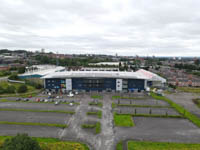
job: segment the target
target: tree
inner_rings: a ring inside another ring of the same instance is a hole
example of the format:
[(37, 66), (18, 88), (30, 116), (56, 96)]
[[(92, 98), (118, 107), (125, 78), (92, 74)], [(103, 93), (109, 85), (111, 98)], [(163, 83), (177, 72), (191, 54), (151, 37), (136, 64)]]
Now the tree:
[(8, 79), (13, 80), (18, 80), (19, 78), (17, 74), (15, 73), (11, 74), (8, 78)]
[(23, 93), (27, 92), (28, 88), (27, 87), (25, 84), (23, 84), (19, 86), (17, 90), (18, 93)]
[(6, 93), (15, 93), (16, 88), (14, 88), (16, 87), (12, 85), (8, 85), (8, 86), (5, 90)]
[(25, 67), (21, 67), (19, 68), (18, 69), (18, 73), (21, 74), (21, 73), (25, 73)]
[(14, 137), (6, 139), (2, 146), (2, 150), (41, 150), (41, 149), (37, 141), (33, 139), (26, 134), (18, 134)]

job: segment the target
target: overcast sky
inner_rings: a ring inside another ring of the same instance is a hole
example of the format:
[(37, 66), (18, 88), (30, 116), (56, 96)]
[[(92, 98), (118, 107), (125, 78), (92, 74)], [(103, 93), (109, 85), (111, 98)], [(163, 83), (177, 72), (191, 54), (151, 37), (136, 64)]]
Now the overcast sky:
[(62, 53), (85, 53), (108, 54), (128, 55), (157, 56), (200, 56), (200, 0), (0, 0), (0, 48), (38, 50), (44, 47), (46, 51), (50, 51)]

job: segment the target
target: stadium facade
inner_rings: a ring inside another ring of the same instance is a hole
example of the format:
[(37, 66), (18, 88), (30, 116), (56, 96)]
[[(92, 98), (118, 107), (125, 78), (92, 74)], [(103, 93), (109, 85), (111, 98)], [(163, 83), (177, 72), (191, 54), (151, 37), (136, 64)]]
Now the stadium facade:
[[(160, 83), (161, 85), (165, 83), (167, 81), (155, 74), (151, 73), (151, 77), (145, 70), (145, 72), (142, 71), (138, 72), (127, 72), (105, 71), (74, 71), (56, 72), (42, 77), (44, 80), (44, 85), (45, 89), (64, 92), (69, 91), (83, 91), (87, 92), (91, 91), (95, 91), (104, 92), (102, 91), (112, 92), (117, 91), (132, 92), (136, 90), (140, 90), (138, 91), (145, 90), (148, 86), (152, 86), (153, 82)], [(152, 74), (155, 75), (154, 78), (153, 78)], [(158, 77), (156, 78), (155, 78), (156, 75)]]

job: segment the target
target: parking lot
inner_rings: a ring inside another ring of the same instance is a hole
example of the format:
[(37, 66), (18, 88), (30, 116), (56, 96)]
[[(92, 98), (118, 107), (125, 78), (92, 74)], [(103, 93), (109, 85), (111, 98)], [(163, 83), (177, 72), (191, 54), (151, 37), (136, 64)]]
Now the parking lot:
[[(155, 141), (176, 142), (182, 142), (193, 143), (200, 142), (200, 129), (188, 120), (181, 118), (172, 118), (138, 117), (133, 117), (133, 119), (135, 126), (131, 127), (118, 127), (114, 125), (113, 114), (115, 112), (123, 114), (133, 114), (159, 115), (169, 115), (180, 116), (180, 114), (174, 109), (170, 107), (168, 103), (160, 100), (156, 100), (142, 93), (135, 93), (131, 95), (127, 95), (128, 99), (113, 99), (113, 96), (117, 96), (117, 93), (84, 93), (68, 99), (65, 94), (59, 101), (66, 100), (66, 102), (55, 105), (54, 102), (36, 102), (37, 97), (41, 99), (45, 97), (44, 95), (32, 98), (30, 98), (28, 102), (16, 101), (17, 98), (9, 98), (5, 101), (0, 102), (0, 121), (15, 122), (30, 122), (37, 123), (60, 124), (68, 125), (68, 127), (63, 129), (64, 128), (37, 125), (37, 126), (28, 125), (0, 124), (0, 135), (14, 135), (18, 133), (27, 133), (32, 136), (41, 137), (53, 137), (60, 138), (64, 140), (72, 140), (85, 142), (97, 150), (114, 150), (118, 141), (130, 139)], [(93, 124), (100, 121), (101, 127), (101, 132), (98, 134), (95, 133), (95, 129), (83, 129), (81, 124)], [(93, 111), (102, 111), (102, 117), (98, 118), (97, 116), (87, 115), (87, 113)], [(63, 111), (76, 112), (73, 114), (69, 114), (57, 112), (55, 111)], [(92, 98), (92, 95), (98, 95), (102, 96), (102, 99), (96, 99)], [(90, 102), (102, 103), (102, 106), (94, 105), (89, 105)], [(13, 109), (32, 110), (36, 111), (14, 111)], [(116, 108), (112, 108), (112, 103), (116, 104)], [(71, 102), (76, 102), (72, 105), (68, 104)], [(49, 112), (39, 112), (41, 111), (51, 111)], [(2, 109), (11, 109), (6, 111)], [(126, 94), (119, 96), (126, 96)], [(133, 96), (133, 99), (129, 98)], [(124, 106), (120, 104), (125, 104)], [(137, 105), (139, 106), (132, 106)]]

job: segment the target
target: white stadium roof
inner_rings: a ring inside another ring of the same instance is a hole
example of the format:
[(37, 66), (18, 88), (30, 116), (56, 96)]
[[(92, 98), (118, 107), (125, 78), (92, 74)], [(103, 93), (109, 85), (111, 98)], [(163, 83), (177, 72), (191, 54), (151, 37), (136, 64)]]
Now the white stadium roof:
[(141, 74), (139, 74), (135, 72), (124, 72), (108, 71), (67, 71), (63, 72), (57, 72), (47, 75), (41, 78), (82, 78), (80, 77), (85, 78), (125, 78), (129, 79), (127, 78), (134, 79), (147, 79), (147, 77)]
[(159, 81), (163, 83), (167, 80), (155, 74), (145, 70), (141, 69), (141, 70), (134, 72), (125, 72), (117, 71), (119, 72), (113, 71), (71, 71), (57, 72), (49, 74), (41, 78), (47, 79), (50, 78), (114, 78), (131, 79), (144, 79), (150, 81)]
[(166, 83), (166, 79), (163, 78), (156, 74), (146, 70), (142, 69), (139, 70), (135, 72), (137, 73), (147, 77), (149, 81), (160, 81), (162, 83)]

